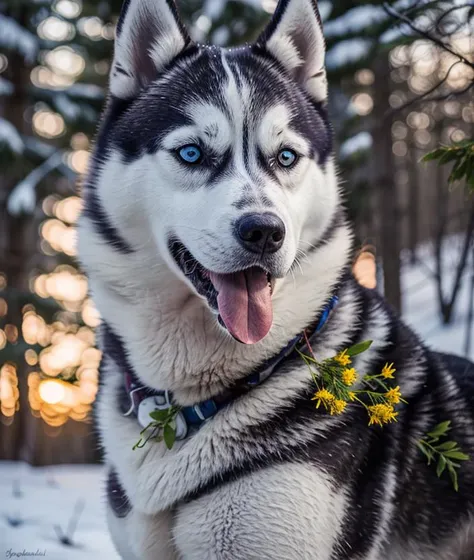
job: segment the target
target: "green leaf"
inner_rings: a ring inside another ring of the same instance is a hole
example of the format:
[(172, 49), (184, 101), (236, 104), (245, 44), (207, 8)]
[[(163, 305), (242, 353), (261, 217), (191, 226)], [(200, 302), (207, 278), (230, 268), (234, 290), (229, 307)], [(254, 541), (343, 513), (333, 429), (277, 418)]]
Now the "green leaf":
[(440, 455), (438, 461), (436, 472), (436, 473), (439, 479), (446, 467), (447, 462), (443, 455)]
[(448, 421), (442, 422), (437, 425), (432, 431), (427, 433), (428, 436), (433, 438), (441, 436), (445, 434), (450, 430), (450, 426), (451, 422), (449, 419)]
[(303, 353), (297, 349), (296, 350), (297, 352), (306, 364), (309, 366), (313, 363), (318, 364), (318, 363), (315, 359), (308, 355)]
[(432, 161), (438, 159), (443, 156), (443, 155), (446, 151), (446, 149), (444, 148), (439, 148), (435, 150), (428, 153), (424, 156), (422, 157), (421, 161), (423, 162), (427, 162)]
[(469, 183), (470, 180), (474, 180), (474, 157), (469, 157), (468, 155), (468, 161), (466, 173), (466, 179)]
[(456, 459), (461, 461), (465, 461), (470, 459), (470, 456), (462, 452), (457, 450), (452, 450), (454, 451), (447, 451), (443, 453), (444, 456), (452, 459)]
[(163, 435), (164, 441), (166, 445), (169, 450), (172, 449), (176, 439), (176, 430), (171, 424), (167, 424), (164, 426)]
[(169, 413), (168, 409), (165, 409), (161, 410), (156, 410), (152, 412), (149, 414), (152, 419), (158, 422), (164, 422), (168, 419)]
[(468, 179), (468, 186), (471, 188), (469, 189), (474, 189), (474, 169), (473, 172)]
[(449, 162), (459, 158), (463, 155), (462, 154), (461, 150), (453, 149), (449, 149), (445, 151), (445, 152), (439, 159), (439, 165), (443, 165)]
[(430, 449), (426, 448), (421, 442), (417, 444), (421, 452), (427, 457), (428, 461), (428, 465), (430, 464), (433, 459), (433, 453)]
[(437, 451), (450, 451), (454, 450), (457, 446), (458, 445), (456, 442), (452, 441), (448, 441), (438, 446), (436, 446)]
[(373, 341), (371, 340), (368, 340), (361, 342), (354, 345), (347, 349), (347, 354), (352, 357), (353, 356), (357, 355), (366, 351), (371, 345)]
[(453, 465), (449, 462), (447, 462), (447, 466), (450, 477), (455, 491), (458, 492), (459, 488), (458, 484), (458, 480), (457, 473)]
[(448, 179), (448, 182), (453, 182), (462, 179), (465, 174), (467, 170), (467, 165), (468, 167), (467, 161), (464, 159), (456, 163)]

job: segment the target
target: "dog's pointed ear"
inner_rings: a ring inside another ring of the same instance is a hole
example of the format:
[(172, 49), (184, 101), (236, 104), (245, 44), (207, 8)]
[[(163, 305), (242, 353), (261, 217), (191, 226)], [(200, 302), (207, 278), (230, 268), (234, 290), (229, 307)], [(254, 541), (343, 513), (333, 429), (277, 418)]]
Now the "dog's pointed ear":
[(120, 17), (117, 25), (114, 57), (110, 75), (110, 90), (112, 95), (124, 99), (132, 98), (151, 81), (156, 78), (167, 65), (191, 43), (190, 39), (180, 19), (173, 0), (124, 0)]
[(321, 20), (316, 0), (280, 0), (271, 21), (257, 41), (256, 45), (266, 51), (284, 67), (287, 71), (310, 95), (317, 102), (324, 102), (327, 97), (327, 81), (324, 61), (325, 57), (325, 44)]

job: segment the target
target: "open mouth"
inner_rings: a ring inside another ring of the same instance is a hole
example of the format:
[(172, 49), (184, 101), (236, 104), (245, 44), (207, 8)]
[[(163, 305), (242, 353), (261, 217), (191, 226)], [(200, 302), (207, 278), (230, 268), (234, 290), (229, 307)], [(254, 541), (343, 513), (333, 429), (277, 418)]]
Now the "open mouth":
[(219, 323), (238, 341), (247, 344), (253, 344), (264, 338), (271, 328), (273, 319), (272, 300), (274, 281), (270, 274), (261, 267), (255, 266), (240, 271), (227, 274), (220, 274), (208, 270), (201, 265), (181, 242), (172, 239), (169, 243), (170, 253), (180, 269), (193, 285), (198, 294), (206, 299), (210, 308), (218, 314)]

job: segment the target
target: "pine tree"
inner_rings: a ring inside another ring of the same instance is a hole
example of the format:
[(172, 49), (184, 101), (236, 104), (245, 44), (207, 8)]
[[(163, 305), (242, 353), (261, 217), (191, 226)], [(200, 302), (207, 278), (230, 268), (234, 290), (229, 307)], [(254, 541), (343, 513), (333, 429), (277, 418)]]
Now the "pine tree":
[[(468, 133), (466, 123), (474, 123), (473, 112), (467, 107), (462, 115), (443, 114), (442, 101), (463, 98), (469, 108), (469, 90), (474, 86), (468, 70), (473, 67), (468, 45), (462, 45), (461, 37), (473, 32), (474, 10), (467, 4), (454, 4), (447, 0), (424, 1), (418, 0), (405, 1), (361, 0), (349, 4), (343, 0), (321, 2), (328, 50), (327, 59), (329, 81), (333, 88), (333, 120), (336, 124), (336, 135), (340, 150), (340, 169), (348, 190), (349, 210), (356, 220), (359, 243), (369, 241), (379, 248), (383, 267), (385, 296), (397, 309), (401, 309), (400, 256), (403, 241), (405, 204), (409, 212), (410, 245), (413, 259), (419, 240), (420, 214), (416, 209), (421, 205), (419, 187), (431, 180), (418, 165), (419, 157), (436, 143), (436, 121), (441, 127), (441, 135), (455, 126), (459, 139)], [(464, 65), (465, 79), (454, 79)], [(421, 66), (434, 62), (428, 73)], [(402, 181), (396, 178), (409, 176)]]
[[(97, 389), (97, 371), (100, 354), (94, 347), (94, 328), (99, 320), (87, 293), (87, 282), (74, 261), (74, 223), (80, 209), (76, 180), (86, 168), (89, 149), (105, 99), (107, 76), (112, 58), (114, 31), (121, 6), (121, 1), (41, 0), (33, 3), (23, 0), (7, 0), (0, 4), (0, 230), (2, 241), (0, 267), (0, 417), (9, 428), (2, 428), (0, 457), (13, 459), (22, 456), (34, 462), (51, 461), (52, 439), (41, 442), (43, 423), (30, 415), (30, 409), (50, 426), (71, 430), (68, 419), (87, 420)], [(202, 3), (192, 0), (179, 6), (194, 41), (233, 45), (250, 40), (257, 34), (266, 16), (257, 5), (235, 1)], [(59, 460), (60, 446), (56, 445), (53, 460)]]

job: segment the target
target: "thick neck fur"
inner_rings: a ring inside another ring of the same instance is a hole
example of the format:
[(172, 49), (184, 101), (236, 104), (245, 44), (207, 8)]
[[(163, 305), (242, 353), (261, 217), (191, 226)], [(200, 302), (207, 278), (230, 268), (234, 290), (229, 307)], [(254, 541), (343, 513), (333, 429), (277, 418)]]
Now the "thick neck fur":
[(193, 404), (218, 393), (275, 354), (314, 320), (331, 295), (347, 264), (350, 255), (352, 234), (344, 222), (336, 229), (326, 244), (303, 257), (285, 278), (277, 281), (273, 297), (274, 321), (269, 335), (259, 343), (247, 346), (236, 341), (220, 327), (204, 301), (193, 293), (186, 283), (157, 258), (156, 247), (146, 247), (130, 255), (121, 255), (98, 237), (89, 221), (83, 217), (80, 223), (80, 253), (89, 275), (92, 294), (103, 319), (123, 341), (135, 374), (148, 386), (156, 389), (172, 391), (178, 404), (184, 405)]

